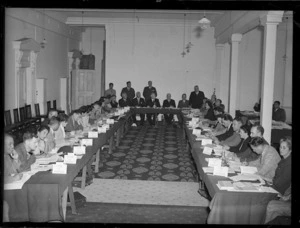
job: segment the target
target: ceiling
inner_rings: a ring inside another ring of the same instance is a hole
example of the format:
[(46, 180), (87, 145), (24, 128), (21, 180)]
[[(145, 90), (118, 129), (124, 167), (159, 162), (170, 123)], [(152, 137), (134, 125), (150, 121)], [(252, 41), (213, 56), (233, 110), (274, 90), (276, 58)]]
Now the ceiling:
[(210, 10), (205, 10), (207, 11), (201, 10), (134, 10), (128, 9), (124, 10), (114, 9), (46, 9), (44, 12), (48, 15), (54, 17), (59, 20), (65, 23), (68, 17), (83, 17), (106, 18), (133, 18), (133, 17), (149, 19), (183, 20), (185, 13), (186, 15), (186, 20), (200, 20), (204, 15), (210, 20), (212, 26), (219, 20), (226, 11)]

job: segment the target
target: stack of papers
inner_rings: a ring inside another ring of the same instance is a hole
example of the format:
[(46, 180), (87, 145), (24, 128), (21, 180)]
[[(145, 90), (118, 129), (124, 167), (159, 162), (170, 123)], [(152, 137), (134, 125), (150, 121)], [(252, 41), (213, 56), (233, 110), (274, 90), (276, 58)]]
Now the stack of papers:
[(214, 167), (202, 167), (202, 168), (205, 174), (206, 173), (213, 173), (214, 169)]
[(259, 188), (253, 184), (248, 182), (235, 182), (237, 183), (233, 183), (234, 188), (230, 190), (233, 191), (239, 191), (254, 192), (259, 192)]
[(258, 167), (248, 166), (240, 166), (241, 174), (254, 174), (258, 171), (257, 168)]
[(58, 154), (53, 154), (53, 155), (49, 157), (37, 158), (36, 161), (37, 164), (43, 164), (43, 165), (56, 162), (57, 160), (58, 162), (59, 156)]
[(218, 186), (220, 190), (229, 190), (234, 189), (233, 183), (230, 181), (218, 181), (217, 186)]

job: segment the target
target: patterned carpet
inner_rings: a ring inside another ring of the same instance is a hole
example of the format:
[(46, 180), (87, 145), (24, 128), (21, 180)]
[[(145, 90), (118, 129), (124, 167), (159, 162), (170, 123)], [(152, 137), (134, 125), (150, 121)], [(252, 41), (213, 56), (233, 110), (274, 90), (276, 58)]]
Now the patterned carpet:
[(149, 125), (143, 127), (139, 126), (130, 128), (126, 135), (122, 139), (120, 145), (114, 150), (112, 154), (109, 154), (107, 150), (102, 151), (100, 157), (100, 166), (99, 173), (95, 175), (95, 178), (112, 179), (144, 180), (167, 181), (197, 182), (198, 176), (191, 154), (187, 149), (182, 134), (182, 129), (176, 128), (172, 126), (158, 126), (158, 128), (153, 128), (148, 126)]

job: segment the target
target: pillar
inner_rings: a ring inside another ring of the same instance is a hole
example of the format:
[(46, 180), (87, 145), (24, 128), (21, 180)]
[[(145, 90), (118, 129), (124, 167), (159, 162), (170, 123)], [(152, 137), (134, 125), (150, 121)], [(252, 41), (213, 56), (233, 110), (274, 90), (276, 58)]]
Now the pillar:
[(222, 100), (221, 93), (222, 87), (221, 83), (222, 73), (222, 58), (224, 54), (224, 49), (225, 45), (223, 44), (216, 44), (216, 64), (215, 68), (216, 70), (214, 84), (214, 88), (216, 88), (216, 94), (217, 98), (221, 98)]
[(261, 109), (260, 124), (264, 127), (265, 131), (264, 136), (267, 142), (271, 142), (272, 115), (273, 96), (274, 88), (275, 59), (276, 49), (277, 26), (282, 20), (283, 11), (269, 11), (266, 15), (261, 18), (261, 24), (264, 25), (264, 35), (263, 58), (262, 80), (261, 97)]
[(238, 68), (238, 58), (239, 48), (239, 44), (242, 38), (242, 34), (232, 34), (231, 39), (231, 55), (230, 74), (230, 92), (229, 107), (229, 111), (230, 115), (235, 116), (236, 107), (237, 89)]

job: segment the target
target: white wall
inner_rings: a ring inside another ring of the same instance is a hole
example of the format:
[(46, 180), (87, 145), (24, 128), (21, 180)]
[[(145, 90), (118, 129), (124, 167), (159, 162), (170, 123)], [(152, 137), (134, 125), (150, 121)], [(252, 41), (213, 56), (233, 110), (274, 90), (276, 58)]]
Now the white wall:
[(197, 21), (192, 21), (186, 24), (186, 30), (185, 45), (190, 41), (193, 43), (190, 53), (183, 58), (181, 54), (183, 50), (183, 23), (169, 23), (163, 20), (159, 23), (148, 23), (146, 18), (143, 22), (137, 23), (133, 26), (133, 23), (110, 23), (106, 24), (107, 39), (106, 88), (110, 82), (114, 82), (119, 100), (121, 89), (126, 86), (126, 81), (130, 80), (135, 91), (139, 91), (143, 92), (143, 88), (147, 85), (148, 80), (152, 80), (158, 92), (158, 97), (161, 102), (166, 98), (166, 94), (170, 91), (177, 104), (183, 93), (187, 93), (188, 97), (193, 88), (197, 83), (200, 89), (204, 92), (207, 97), (211, 96), (213, 92), (215, 59), (215, 48), (214, 29), (212, 28), (205, 30), (200, 38), (196, 38), (195, 34), (193, 31), (197, 25)]
[[(47, 44), (45, 49), (41, 49), (37, 56), (36, 74), (37, 78), (46, 78), (46, 100), (51, 100), (51, 105), (53, 100), (57, 100), (57, 107), (60, 107), (60, 86), (60, 78), (68, 76), (68, 51), (69, 51), (75, 48), (79, 49), (80, 34), (65, 24), (51, 17), (44, 17), (43, 13), (36, 10), (23, 8), (22, 9), (14, 8), (5, 10), (5, 110), (16, 108), (15, 99), (15, 60), (12, 42), (25, 37), (34, 39), (38, 42), (42, 41), (45, 36)], [(41, 29), (46, 27), (46, 30)]]
[(263, 33), (263, 30), (259, 29), (255, 29), (243, 35), (242, 40), (240, 43), (239, 50), (238, 87), (237, 96), (237, 110), (252, 110), (255, 103), (259, 101), (260, 96), (261, 82), (262, 60)]
[(96, 56), (95, 57), (95, 73), (96, 77), (95, 88), (96, 91), (93, 97), (94, 101), (98, 100), (101, 96), (101, 73), (102, 67), (101, 63), (103, 56), (103, 40), (105, 40), (105, 30), (102, 26), (102, 28), (98, 27), (88, 27), (89, 28), (86, 28), (84, 34), (83, 32), (82, 41), (83, 53), (86, 55), (91, 53)]

